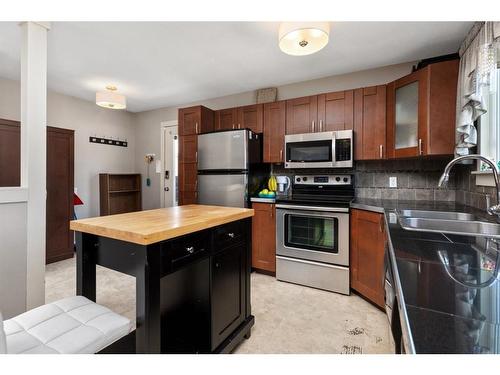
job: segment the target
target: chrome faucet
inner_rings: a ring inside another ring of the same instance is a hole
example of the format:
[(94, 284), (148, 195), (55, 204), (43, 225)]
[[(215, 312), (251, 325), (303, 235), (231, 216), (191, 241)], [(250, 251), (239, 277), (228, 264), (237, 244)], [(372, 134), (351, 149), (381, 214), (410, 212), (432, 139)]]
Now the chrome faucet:
[(461, 161), (466, 160), (473, 159), (482, 161), (490, 166), (492, 170), (495, 182), (496, 188), (496, 194), (497, 200), (496, 205), (490, 206), (489, 197), (487, 195), (487, 211), (489, 215), (496, 215), (500, 220), (500, 201), (499, 178), (499, 171), (497, 166), (492, 161), (485, 157), (477, 154), (471, 154), (457, 157), (450, 161), (446, 166), (443, 173), (440, 178), (438, 183), (438, 187), (442, 188), (446, 187), (449, 179), (449, 174), (452, 167), (457, 163)]

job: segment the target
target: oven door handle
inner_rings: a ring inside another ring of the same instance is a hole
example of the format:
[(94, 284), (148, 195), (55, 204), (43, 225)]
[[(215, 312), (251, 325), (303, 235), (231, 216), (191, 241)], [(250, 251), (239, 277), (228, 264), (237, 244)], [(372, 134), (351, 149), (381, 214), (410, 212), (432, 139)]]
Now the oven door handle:
[(293, 205), (285, 204), (276, 204), (276, 208), (295, 210), (310, 211), (336, 212), (340, 212), (347, 213), (349, 212), (349, 208), (343, 207), (328, 207), (306, 206)]

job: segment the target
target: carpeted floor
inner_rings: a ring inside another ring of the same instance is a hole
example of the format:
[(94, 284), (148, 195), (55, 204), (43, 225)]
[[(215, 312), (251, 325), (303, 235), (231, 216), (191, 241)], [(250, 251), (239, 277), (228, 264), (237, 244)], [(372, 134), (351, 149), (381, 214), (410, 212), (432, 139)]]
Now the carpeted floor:
[[(389, 340), (389, 328), (385, 314), (361, 298), (355, 295), (347, 296), (278, 281), (273, 277), (252, 273), (252, 312), (255, 316), (256, 322), (250, 339), (245, 341), (236, 349), (235, 353), (342, 353), (346, 354), (369, 353), (392, 353), (392, 347)], [(97, 302), (135, 321), (135, 278), (100, 267), (97, 268)], [(46, 302), (51, 302), (64, 297), (75, 295), (75, 259), (70, 259), (48, 265), (46, 269)]]

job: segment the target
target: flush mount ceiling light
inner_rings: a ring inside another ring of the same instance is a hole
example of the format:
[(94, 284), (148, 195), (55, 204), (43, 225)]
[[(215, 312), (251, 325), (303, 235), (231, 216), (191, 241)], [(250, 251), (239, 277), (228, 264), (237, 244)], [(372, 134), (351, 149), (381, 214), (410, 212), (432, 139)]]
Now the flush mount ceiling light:
[(110, 85), (106, 86), (106, 91), (96, 93), (96, 104), (101, 107), (113, 109), (126, 109), (126, 97), (123, 95), (117, 93), (117, 87)]
[(282, 51), (287, 54), (296, 56), (300, 56), (312, 54), (322, 49), (327, 45), (329, 38), (330, 26), (328, 22), (285, 22), (280, 24), (279, 33), (279, 46)]

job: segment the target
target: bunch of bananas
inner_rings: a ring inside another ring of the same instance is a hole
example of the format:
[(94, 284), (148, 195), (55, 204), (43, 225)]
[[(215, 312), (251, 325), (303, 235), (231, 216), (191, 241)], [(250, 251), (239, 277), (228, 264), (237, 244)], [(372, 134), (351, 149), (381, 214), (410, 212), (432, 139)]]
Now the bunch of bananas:
[(268, 189), (271, 191), (276, 191), (277, 189), (277, 181), (275, 176), (271, 176), (268, 181)]

